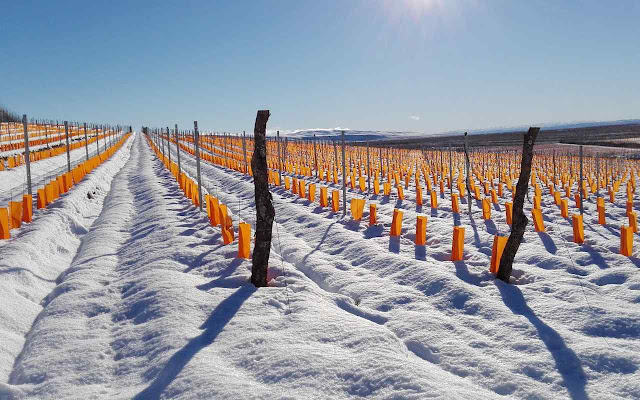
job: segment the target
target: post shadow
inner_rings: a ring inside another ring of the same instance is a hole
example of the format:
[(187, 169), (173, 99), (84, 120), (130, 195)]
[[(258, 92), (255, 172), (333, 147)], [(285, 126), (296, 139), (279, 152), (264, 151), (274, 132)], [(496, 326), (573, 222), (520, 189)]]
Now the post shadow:
[(420, 260), (425, 261), (426, 259), (426, 246), (424, 245), (417, 245), (416, 243), (415, 247), (414, 252), (416, 260)]
[(164, 390), (168, 387), (196, 354), (209, 345), (213, 343), (215, 339), (237, 312), (245, 301), (257, 290), (253, 285), (247, 285), (240, 288), (224, 300), (216, 307), (208, 318), (199, 328), (205, 331), (200, 335), (192, 339), (181, 349), (173, 354), (151, 384), (132, 399), (136, 400), (159, 399)]
[(400, 237), (398, 236), (391, 236), (389, 239), (389, 251), (395, 253), (399, 253), (400, 245)]
[(515, 315), (521, 315), (527, 318), (536, 329), (539, 337), (543, 342), (551, 354), (555, 362), (557, 371), (562, 375), (564, 383), (572, 399), (589, 399), (585, 389), (587, 378), (582, 367), (581, 362), (577, 355), (568, 347), (561, 336), (552, 328), (539, 318), (527, 304), (521, 291), (517, 286), (507, 284), (497, 279), (495, 281), (505, 304)]

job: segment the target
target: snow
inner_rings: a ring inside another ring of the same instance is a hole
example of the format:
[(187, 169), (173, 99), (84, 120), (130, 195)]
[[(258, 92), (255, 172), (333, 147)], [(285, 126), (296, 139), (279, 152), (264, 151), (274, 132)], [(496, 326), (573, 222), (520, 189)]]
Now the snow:
[[(0, 207), (6, 207), (6, 204), (10, 201), (22, 198), (22, 195), (27, 193), (26, 172), (26, 163), (17, 167), (0, 171)], [(33, 162), (31, 162), (31, 174), (33, 194), (35, 200), (36, 189), (47, 183), (53, 178), (62, 173), (67, 171), (67, 155), (64, 153), (57, 156)], [(77, 164), (86, 160), (86, 149), (83, 147), (70, 151), (70, 156), (72, 168)], [(97, 154), (97, 146), (95, 142), (89, 145), (89, 158)], [(103, 139), (99, 140), (100, 152), (104, 151), (105, 142)]]
[(485, 128), (478, 128), (459, 130), (452, 130), (440, 132), (400, 131), (378, 130), (357, 130), (339, 127), (333, 128), (299, 129), (269, 129), (266, 133), (270, 136), (274, 136), (279, 132), (282, 137), (287, 137), (295, 139), (312, 139), (315, 135), (316, 139), (335, 140), (340, 140), (342, 131), (344, 132), (346, 141), (384, 140), (405, 139), (415, 137), (433, 137), (454, 135), (466, 132), (471, 135), (478, 134), (503, 133), (516, 132), (525, 132), (529, 127), (534, 126), (541, 127), (541, 130), (549, 130), (572, 129), (605, 126), (613, 126), (635, 124), (640, 123), (640, 119), (630, 119), (626, 120), (594, 121), (554, 122), (544, 122), (525, 125), (497, 126)]
[[(547, 234), (527, 231), (516, 260), (512, 285), (497, 280), (487, 271), (494, 232), (507, 232), (503, 201), (492, 210), (492, 220), (485, 223), (475, 203), (473, 218), (457, 217), (466, 229), (464, 261), (449, 261), (454, 216), (447, 196), (436, 210), (415, 207), (415, 192), (406, 189), (407, 201), (372, 196), (368, 201), (378, 204), (379, 225), (371, 227), (323, 209), (280, 188), (272, 188), (276, 217), (269, 273), (271, 287), (257, 290), (248, 283), (252, 262), (236, 258), (237, 242), (223, 247), (219, 229), (209, 226), (206, 216), (190, 204), (140, 135), (136, 135), (112, 158), (52, 207), (39, 213), (10, 240), (0, 243), (1, 302), (0, 348), (0, 399), (107, 398), (377, 398), (640, 398), (640, 297), (639, 258), (618, 255), (619, 227), (626, 219), (622, 189), (615, 207), (607, 203), (607, 226), (596, 225), (595, 200), (585, 202), (585, 246), (571, 243), (572, 231), (546, 191), (542, 198)], [(235, 226), (241, 219), (254, 225), (252, 180), (239, 173), (202, 162), (203, 185), (229, 207)], [(416, 215), (428, 214), (427, 246), (413, 245)], [(404, 209), (403, 231), (399, 238), (388, 237), (393, 208)], [(195, 177), (195, 158), (181, 151), (182, 168)], [(85, 194), (95, 188), (97, 195), (92, 201)]]

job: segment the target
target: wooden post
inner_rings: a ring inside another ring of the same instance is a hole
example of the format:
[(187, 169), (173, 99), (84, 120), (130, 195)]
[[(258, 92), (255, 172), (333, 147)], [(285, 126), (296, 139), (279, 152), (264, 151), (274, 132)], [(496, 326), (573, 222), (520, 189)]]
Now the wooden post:
[(283, 164), (281, 156), (280, 141), (280, 137), (279, 130), (277, 131), (276, 142), (277, 146), (278, 166), (279, 180), (282, 185), (282, 172)]
[[(382, 178), (383, 174), (383, 166), (382, 151), (382, 147), (379, 147), (379, 155), (380, 171), (380, 175)], [(382, 181), (382, 179), (379, 180)]]
[[(48, 149), (50, 146), (49, 147), (48, 134), (48, 126), (46, 122), (45, 122), (44, 126), (45, 130), (45, 141)], [(7, 125), (7, 131), (8, 129), (8, 123)]]
[(224, 161), (224, 166), (227, 167), (228, 167), (227, 155), (226, 144), (226, 133), (223, 132), (223, 143)]
[(30, 157), (29, 139), (28, 134), (27, 120), (27, 116), (23, 114), (23, 129), (24, 133), (25, 151), (26, 172), (27, 174), (27, 191), (29, 195), (32, 195), (31, 180)]
[(341, 135), (342, 139), (342, 161), (343, 191), (343, 215), (346, 215), (346, 174), (345, 153), (345, 139), (344, 132), (343, 130)]
[(600, 192), (599, 194), (600, 186), (600, 176), (599, 159), (599, 155), (597, 152), (596, 154), (596, 197), (600, 198)]
[(316, 136), (314, 133), (313, 138), (313, 148), (314, 156), (315, 172), (316, 180), (318, 177), (318, 165), (316, 149)]
[(89, 156), (88, 141), (87, 126), (86, 121), (83, 125), (84, 129), (85, 142), (86, 158), (87, 162), (89, 160)]
[(94, 127), (96, 131), (95, 138), (96, 136), (96, 141), (97, 155), (99, 155), (100, 154), (99, 141), (98, 139), (99, 133), (97, 125), (94, 125)]
[(175, 132), (174, 130), (176, 140), (177, 152), (177, 160), (179, 169), (179, 173), (181, 172), (181, 168), (180, 151), (179, 140), (178, 127), (176, 123), (175, 125)]
[(367, 170), (368, 190), (369, 195), (371, 192), (371, 171), (370, 162), (369, 145), (369, 141), (367, 141), (366, 152), (367, 150), (366, 156), (367, 154)]
[[(164, 140), (162, 137), (162, 130), (160, 127), (160, 131), (158, 133), (158, 138), (161, 143), (161, 148), (163, 156), (165, 155), (165, 147)], [(106, 144), (105, 146), (105, 151), (106, 149)]]
[(245, 174), (248, 174), (248, 166), (246, 148), (246, 133), (247, 132), (243, 131), (242, 143), (243, 147), (244, 161), (244, 170)]
[(257, 287), (267, 287), (267, 281), (268, 263), (270, 253), (272, 233), (272, 226), (275, 216), (275, 211), (272, 202), (272, 197), (269, 191), (268, 181), (267, 160), (266, 135), (266, 126), (270, 115), (269, 110), (259, 110), (257, 113), (254, 130), (254, 150), (251, 162), (254, 178), (256, 214), (256, 227), (255, 242), (252, 260), (252, 269), (251, 282)]
[[(333, 172), (337, 171), (338, 158), (337, 153), (337, 145), (335, 140), (333, 140), (334, 152), (334, 167)], [(335, 176), (334, 179), (335, 181)]]
[(449, 143), (449, 177), (450, 191), (450, 195), (453, 195), (453, 189), (452, 172), (452, 153), (451, 146)]
[(471, 169), (468, 149), (467, 132), (464, 132), (464, 149), (466, 161), (466, 173), (467, 177), (466, 182), (466, 187), (468, 202), (468, 211), (470, 219), (472, 215), (471, 212)]
[(195, 152), (197, 164), (197, 175), (198, 193), (199, 207), (201, 211), (203, 208), (202, 199), (201, 176), (200, 160), (199, 143), (199, 134), (197, 121), (194, 121), (194, 130)]
[(168, 126), (166, 127), (167, 131), (167, 143), (168, 155), (169, 163), (171, 163), (171, 154), (170, 147), (171, 149), (170, 136), (170, 131)]
[(579, 179), (578, 189), (580, 200), (580, 213), (582, 216), (584, 212), (583, 203), (584, 202), (582, 190), (583, 186), (583, 147), (581, 144), (579, 147), (579, 160), (580, 164)]
[(557, 150), (553, 149), (553, 182), (554, 190), (556, 187), (556, 182), (557, 178), (556, 173), (556, 151)]
[(69, 137), (68, 125), (68, 121), (64, 121), (65, 132), (66, 136), (66, 144), (67, 160), (68, 172), (72, 171), (71, 170), (70, 150)]
[(506, 244), (501, 258), (497, 277), (502, 280), (508, 283), (511, 274), (513, 261), (522, 239), (528, 220), (523, 210), (525, 194), (528, 192), (528, 184), (531, 172), (533, 157), (533, 149), (536, 138), (540, 128), (535, 127), (531, 127), (524, 137), (520, 176), (517, 183), (515, 197), (513, 203), (513, 211), (511, 233)]
[(288, 155), (288, 137), (285, 137), (283, 151), (283, 163), (286, 169), (286, 163)]

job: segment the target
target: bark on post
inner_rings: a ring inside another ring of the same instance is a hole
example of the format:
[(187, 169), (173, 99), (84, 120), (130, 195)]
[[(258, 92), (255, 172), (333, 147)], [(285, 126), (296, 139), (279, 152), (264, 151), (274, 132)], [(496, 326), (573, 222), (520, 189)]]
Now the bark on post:
[(246, 133), (247, 132), (243, 131), (242, 144), (243, 148), (244, 162), (244, 173), (247, 174), (248, 174), (248, 166), (246, 148)]
[[(197, 171), (198, 198), (199, 203), (199, 207), (201, 211), (203, 210), (202, 191), (201, 169), (200, 164), (200, 155), (199, 144), (200, 140), (199, 137), (199, 133), (197, 121), (194, 121), (194, 135), (195, 151)], [(163, 143), (164, 146), (164, 140)]]
[(464, 134), (464, 148), (465, 156), (466, 164), (465, 162), (466, 170), (466, 184), (467, 198), (469, 218), (472, 218), (471, 205), (471, 184), (472, 174), (469, 153), (467, 138), (467, 131)]
[(449, 143), (449, 177), (450, 195), (454, 194), (453, 193), (453, 183), (452, 179), (453, 175), (452, 170), (452, 153), (451, 146)]
[(171, 162), (171, 148), (170, 135), (170, 131), (168, 126), (166, 128), (167, 136), (167, 140), (168, 158), (170, 164)]
[(66, 146), (67, 160), (68, 172), (71, 172), (71, 168), (70, 151), (69, 136), (68, 121), (64, 121), (65, 132), (66, 138)]
[(86, 158), (87, 162), (89, 159), (89, 155), (88, 142), (87, 125), (85, 121), (84, 126), (84, 132), (85, 142)]
[(277, 146), (278, 164), (279, 181), (282, 186), (282, 177), (283, 161), (281, 157), (281, 143), (279, 131), (277, 131), (276, 142)]
[(535, 127), (531, 127), (524, 138), (520, 175), (516, 187), (516, 191), (513, 206), (512, 228), (501, 258), (497, 278), (498, 278), (508, 283), (512, 270), (512, 265), (517, 251), (523, 237), (528, 220), (523, 210), (525, 195), (528, 191), (528, 188), (533, 158), (533, 149), (536, 138), (540, 128)]
[(97, 153), (98, 156), (100, 153), (99, 140), (99, 133), (97, 125), (93, 127), (96, 129), (96, 133), (95, 135), (96, 139)]
[(369, 145), (369, 141), (366, 142), (367, 158), (367, 172), (368, 190), (368, 194), (370, 194), (371, 190), (371, 171), (370, 164)]
[(346, 215), (346, 172), (345, 151), (345, 139), (344, 132), (343, 130), (341, 135), (342, 139), (342, 174), (343, 180), (342, 178), (343, 188), (343, 215)]
[(582, 215), (584, 214), (584, 210), (583, 203), (584, 202), (583, 195), (583, 147), (584, 146), (580, 145), (579, 150), (579, 157), (580, 169), (578, 190), (580, 198), (580, 214)]
[(313, 138), (313, 148), (314, 158), (315, 172), (316, 180), (318, 177), (318, 163), (316, 149), (316, 136), (314, 133)]
[(178, 127), (176, 123), (175, 126), (175, 136), (177, 151), (177, 158), (179, 170), (179, 173), (181, 173), (181, 169), (180, 150), (180, 142), (179, 138)]
[(22, 120), (23, 124), (25, 149), (25, 160), (26, 164), (27, 182), (27, 191), (29, 195), (32, 195), (31, 177), (30, 158), (29, 137), (28, 133), (27, 120), (27, 116), (23, 114), (23, 118)]
[(272, 226), (275, 215), (275, 211), (272, 203), (272, 199), (268, 184), (266, 136), (266, 126), (270, 115), (269, 110), (259, 110), (257, 113), (254, 130), (254, 150), (251, 162), (253, 173), (255, 192), (256, 218), (256, 228), (255, 243), (252, 260), (252, 269), (251, 282), (257, 287), (267, 287), (267, 274), (272, 235)]

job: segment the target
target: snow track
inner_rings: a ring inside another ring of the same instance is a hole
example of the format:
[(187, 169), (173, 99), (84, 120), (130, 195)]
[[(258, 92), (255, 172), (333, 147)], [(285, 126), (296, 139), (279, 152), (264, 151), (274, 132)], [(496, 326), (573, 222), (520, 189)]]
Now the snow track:
[[(0, 242), (0, 272), (4, 280), (0, 290), (3, 306), (0, 310), (0, 330), (4, 340), (0, 342), (0, 379), (4, 382), (16, 380), (19, 375), (19, 364), (29, 346), (29, 341), (39, 320), (46, 315), (43, 309), (52, 290), (61, 290), (55, 286), (61, 282), (62, 275), (74, 261), (87, 233), (96, 220), (103, 206), (105, 196), (109, 191), (113, 177), (129, 157), (129, 148), (134, 139), (130, 139), (115, 156), (96, 169), (81, 182), (50, 207), (35, 212), (34, 222), (15, 231), (12, 240)], [(0, 398), (7, 393), (12, 393), (13, 389), (5, 388), (0, 383)]]

